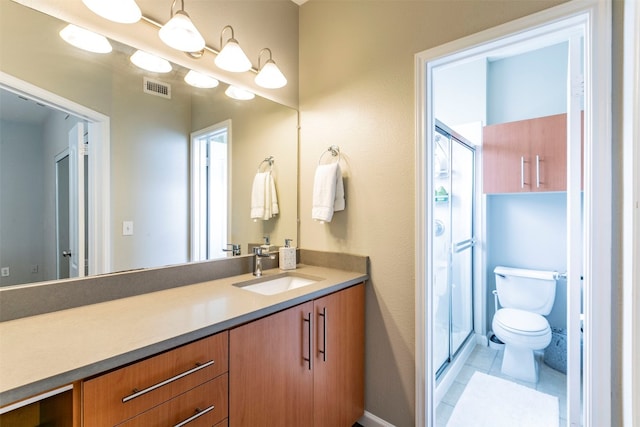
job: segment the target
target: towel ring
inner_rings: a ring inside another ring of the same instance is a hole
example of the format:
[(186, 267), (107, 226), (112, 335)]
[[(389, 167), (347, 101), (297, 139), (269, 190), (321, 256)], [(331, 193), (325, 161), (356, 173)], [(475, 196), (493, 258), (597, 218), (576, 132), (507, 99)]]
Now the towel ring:
[(341, 156), (340, 147), (336, 145), (331, 145), (327, 150), (322, 153), (318, 161), (318, 164), (321, 164), (323, 158), (327, 153), (331, 153), (332, 158), (333, 157), (337, 157), (337, 162), (340, 162)]
[[(268, 164), (268, 170), (271, 172), (274, 161), (275, 161), (274, 156), (268, 156), (270, 157), (266, 157), (259, 165), (258, 168), (258, 172), (261, 172), (261, 170), (262, 167), (265, 163)], [(266, 170), (262, 171), (262, 172), (266, 172)]]

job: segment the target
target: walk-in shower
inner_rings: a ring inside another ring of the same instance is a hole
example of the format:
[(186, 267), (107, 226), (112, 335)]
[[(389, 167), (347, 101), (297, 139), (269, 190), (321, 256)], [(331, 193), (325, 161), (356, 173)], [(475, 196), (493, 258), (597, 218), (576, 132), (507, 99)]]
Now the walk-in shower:
[(433, 219), (434, 223), (432, 240), (433, 268), (433, 332), (434, 339), (433, 362), (436, 377), (440, 376), (454, 359), (464, 344), (473, 335), (473, 258), (474, 234), (475, 150), (472, 144), (440, 122), (436, 121), (433, 152)]

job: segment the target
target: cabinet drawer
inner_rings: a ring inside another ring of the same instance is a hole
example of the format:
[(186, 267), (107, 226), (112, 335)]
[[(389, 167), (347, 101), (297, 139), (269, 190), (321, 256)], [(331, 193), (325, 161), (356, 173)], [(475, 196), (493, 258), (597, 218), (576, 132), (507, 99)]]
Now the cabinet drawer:
[(122, 424), (118, 427), (151, 427), (162, 426), (209, 427), (226, 419), (228, 414), (228, 375), (224, 374), (210, 381), (172, 399), (142, 414), (137, 416)]
[(220, 375), (228, 370), (228, 332), (224, 332), (169, 351), (83, 382), (83, 418), (85, 427), (110, 426), (120, 423)]

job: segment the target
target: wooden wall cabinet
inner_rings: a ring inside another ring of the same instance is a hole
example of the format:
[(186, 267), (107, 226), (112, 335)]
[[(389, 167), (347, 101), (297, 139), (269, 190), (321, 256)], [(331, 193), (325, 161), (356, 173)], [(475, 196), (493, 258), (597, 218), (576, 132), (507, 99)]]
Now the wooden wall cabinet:
[(501, 193), (566, 191), (567, 153), (567, 114), (559, 114), (545, 117), (486, 126), (483, 130), (483, 193)]
[(274, 426), (351, 427), (364, 412), (364, 284), (360, 284), (235, 328), (230, 331), (229, 412), (229, 425), (233, 427), (255, 426)]
[(228, 331), (217, 334), (84, 381), (82, 385), (83, 413), (83, 427), (114, 426), (123, 423), (126, 427), (175, 425), (190, 418), (189, 426), (211, 426), (227, 418), (228, 410)]

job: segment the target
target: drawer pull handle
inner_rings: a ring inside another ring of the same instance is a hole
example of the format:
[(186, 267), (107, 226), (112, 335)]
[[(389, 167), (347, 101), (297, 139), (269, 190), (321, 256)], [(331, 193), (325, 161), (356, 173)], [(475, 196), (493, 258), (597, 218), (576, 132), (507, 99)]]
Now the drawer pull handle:
[(203, 410), (201, 410), (197, 408), (194, 415), (190, 417), (175, 425), (174, 427), (181, 427), (193, 421), (211, 411), (214, 410), (215, 406), (213, 405)]
[(179, 374), (175, 376), (141, 390), (134, 388), (132, 394), (122, 398), (122, 403), (125, 403), (152, 391), (158, 388), (177, 380), (210, 366), (215, 363), (214, 359), (207, 362), (202, 364), (198, 364), (193, 368)]

